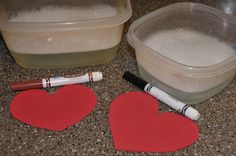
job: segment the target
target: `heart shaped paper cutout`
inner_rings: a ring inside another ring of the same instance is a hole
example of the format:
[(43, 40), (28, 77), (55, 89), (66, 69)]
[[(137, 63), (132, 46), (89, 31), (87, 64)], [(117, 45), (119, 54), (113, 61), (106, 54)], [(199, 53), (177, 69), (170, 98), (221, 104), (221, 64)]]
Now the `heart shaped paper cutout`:
[(92, 90), (85, 86), (81, 85), (70, 85), (58, 89), (52, 94), (51, 94), (44, 90), (30, 90), (21, 92), (14, 97), (11, 103), (10, 108), (11, 114), (17, 119), (25, 123), (35, 127), (53, 130), (59, 131), (64, 129), (77, 123), (87, 115), (91, 112), (96, 105), (96, 97)]
[(122, 150), (134, 152), (170, 152), (178, 150), (187, 146), (188, 146), (198, 140), (198, 128), (195, 122), (183, 116), (174, 113), (166, 112), (164, 113), (158, 112), (159, 106), (157, 100), (153, 97), (145, 93), (139, 92), (129, 92), (118, 97), (113, 101), (110, 108), (109, 117), (109, 121), (115, 147), (118, 150)]

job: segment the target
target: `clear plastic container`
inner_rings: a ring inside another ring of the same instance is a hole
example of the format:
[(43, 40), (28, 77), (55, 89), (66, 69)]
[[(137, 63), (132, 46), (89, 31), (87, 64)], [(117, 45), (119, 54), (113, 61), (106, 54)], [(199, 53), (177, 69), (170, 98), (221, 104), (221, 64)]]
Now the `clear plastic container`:
[(110, 61), (115, 57), (123, 32), (123, 24), (131, 17), (132, 13), (131, 5), (129, 0), (70, 0), (72, 1), (62, 0), (0, 0), (0, 30), (7, 46), (10, 52), (18, 64), (25, 67), (40, 67), (44, 68), (53, 67), (79, 66), (106, 63)]
[(139, 19), (132, 24), (128, 33), (128, 41), (133, 48), (135, 49), (137, 62), (140, 74), (143, 78), (159, 87), (161, 89), (182, 101), (190, 104), (197, 103), (209, 98), (217, 93), (230, 83), (235, 76), (236, 72), (236, 18), (228, 15), (221, 11), (208, 6), (196, 3), (186, 2), (188, 3), (177, 3), (157, 10)]

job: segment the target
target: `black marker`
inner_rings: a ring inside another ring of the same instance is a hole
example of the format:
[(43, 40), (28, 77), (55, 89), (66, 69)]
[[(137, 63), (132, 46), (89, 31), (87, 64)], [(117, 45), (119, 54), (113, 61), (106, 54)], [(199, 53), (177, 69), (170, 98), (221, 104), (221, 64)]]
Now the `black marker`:
[(196, 121), (197, 120), (200, 118), (200, 114), (197, 110), (182, 102), (169, 95), (163, 91), (147, 82), (143, 80), (131, 73), (127, 71), (127, 72), (124, 73), (123, 78), (134, 85), (141, 89), (165, 103), (172, 108), (191, 119)]

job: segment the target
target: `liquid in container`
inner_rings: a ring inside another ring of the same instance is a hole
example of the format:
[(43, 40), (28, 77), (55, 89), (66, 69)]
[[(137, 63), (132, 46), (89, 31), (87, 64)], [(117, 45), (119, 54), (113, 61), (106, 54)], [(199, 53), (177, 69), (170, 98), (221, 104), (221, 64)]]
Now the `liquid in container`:
[(110, 62), (115, 56), (122, 36), (124, 23), (131, 17), (132, 13), (131, 5), (129, 0), (72, 0), (68, 1), (64, 0), (20, 0), (0, 0), (0, 29), (4, 40), (10, 52), (18, 64), (24, 67), (35, 67), (44, 68), (57, 67), (78, 66), (91, 65)]
[(128, 34), (128, 41), (135, 50), (138, 67), (140, 74), (145, 80), (150, 82), (171, 95), (182, 101), (190, 104), (199, 103), (207, 99), (216, 94), (228, 85), (235, 76), (236, 72), (236, 18), (225, 13), (217, 9), (201, 4), (189, 2), (183, 3), (176, 3), (157, 10), (140, 18), (133, 23), (130, 28)]

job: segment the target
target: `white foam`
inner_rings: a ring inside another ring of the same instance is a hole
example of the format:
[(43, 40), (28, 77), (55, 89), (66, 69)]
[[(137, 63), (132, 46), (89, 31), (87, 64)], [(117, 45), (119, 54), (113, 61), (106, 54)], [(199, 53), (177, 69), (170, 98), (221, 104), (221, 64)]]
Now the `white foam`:
[(209, 66), (217, 64), (235, 55), (235, 51), (229, 44), (225, 43), (214, 37), (195, 31), (191, 31), (183, 29), (177, 29), (173, 30), (163, 31), (157, 32), (149, 36), (144, 40), (145, 44), (159, 53), (175, 61), (185, 65), (198, 67)]
[(18, 12), (16, 16), (14, 16), (9, 20), (12, 22), (52, 22), (67, 21), (71, 21), (87, 19), (94, 19), (98, 18), (111, 17), (117, 15), (117, 10), (116, 8), (109, 5), (91, 5), (93, 6), (83, 7), (60, 7), (50, 6), (44, 7), (40, 9), (36, 9), (27, 11)]

